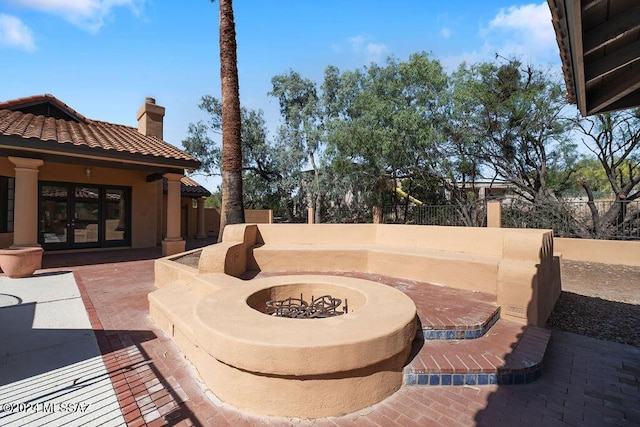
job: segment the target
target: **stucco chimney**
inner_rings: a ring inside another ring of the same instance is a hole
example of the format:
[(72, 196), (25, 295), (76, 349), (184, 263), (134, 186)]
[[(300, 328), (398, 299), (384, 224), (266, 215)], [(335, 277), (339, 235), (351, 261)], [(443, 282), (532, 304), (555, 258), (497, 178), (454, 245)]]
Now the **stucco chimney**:
[(155, 104), (155, 98), (147, 97), (144, 103), (137, 113), (138, 127), (139, 132), (147, 136), (155, 136), (162, 140), (163, 138), (163, 119), (165, 112), (165, 108)]

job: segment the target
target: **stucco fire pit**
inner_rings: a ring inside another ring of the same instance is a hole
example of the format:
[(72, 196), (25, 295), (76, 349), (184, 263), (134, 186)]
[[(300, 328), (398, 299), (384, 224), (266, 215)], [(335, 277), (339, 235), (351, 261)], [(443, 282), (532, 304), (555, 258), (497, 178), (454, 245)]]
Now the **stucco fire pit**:
[[(412, 300), (400, 291), (378, 283), (354, 278), (318, 275), (273, 276), (249, 281), (242, 285), (229, 286), (208, 294), (195, 307), (194, 335), (201, 350), (195, 364), (208, 387), (222, 400), (240, 408), (249, 409), (261, 414), (312, 418), (343, 414), (360, 409), (380, 401), (400, 388), (402, 384), (402, 368), (407, 360), (416, 331), (416, 308)], [(265, 313), (266, 301), (301, 296), (299, 294), (320, 296), (327, 294), (348, 301), (348, 313), (333, 317), (317, 319), (297, 319), (277, 317)]]

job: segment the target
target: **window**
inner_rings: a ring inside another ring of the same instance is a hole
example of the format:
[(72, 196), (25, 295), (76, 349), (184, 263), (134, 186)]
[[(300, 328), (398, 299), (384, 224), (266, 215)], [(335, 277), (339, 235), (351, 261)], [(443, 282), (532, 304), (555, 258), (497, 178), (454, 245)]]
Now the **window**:
[(0, 176), (0, 233), (9, 233), (13, 232), (14, 224), (14, 211), (15, 189), (15, 179), (12, 177), (8, 177)]

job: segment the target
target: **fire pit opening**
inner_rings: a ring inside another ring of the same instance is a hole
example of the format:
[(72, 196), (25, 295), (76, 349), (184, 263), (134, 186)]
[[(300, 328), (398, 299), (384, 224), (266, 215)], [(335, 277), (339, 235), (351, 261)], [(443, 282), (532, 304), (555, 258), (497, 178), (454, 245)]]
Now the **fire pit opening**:
[(302, 293), (299, 298), (290, 297), (283, 300), (271, 300), (266, 302), (266, 313), (278, 317), (307, 319), (316, 318), (323, 318), (337, 316), (348, 313), (348, 303), (346, 299), (342, 307), (342, 299), (335, 298), (330, 295), (324, 295), (316, 298), (313, 295), (309, 301), (305, 300)]
[(355, 312), (364, 305), (366, 299), (364, 295), (357, 290), (326, 283), (304, 283), (302, 284), (289, 284), (263, 289), (249, 296), (247, 303), (250, 307), (262, 313), (272, 316), (299, 319), (319, 319), (333, 317)]

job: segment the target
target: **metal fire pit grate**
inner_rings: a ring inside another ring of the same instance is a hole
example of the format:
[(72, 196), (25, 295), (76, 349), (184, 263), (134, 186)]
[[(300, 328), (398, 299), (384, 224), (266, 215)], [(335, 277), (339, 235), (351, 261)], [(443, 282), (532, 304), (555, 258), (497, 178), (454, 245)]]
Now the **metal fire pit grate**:
[(330, 295), (325, 295), (317, 298), (311, 297), (311, 303), (305, 301), (301, 293), (300, 298), (291, 297), (281, 300), (271, 300), (266, 302), (266, 314), (280, 317), (308, 319), (313, 318), (324, 318), (337, 316), (348, 313), (348, 307), (346, 298), (343, 309), (339, 310), (342, 300), (338, 298), (334, 298)]

